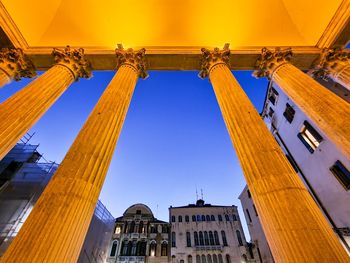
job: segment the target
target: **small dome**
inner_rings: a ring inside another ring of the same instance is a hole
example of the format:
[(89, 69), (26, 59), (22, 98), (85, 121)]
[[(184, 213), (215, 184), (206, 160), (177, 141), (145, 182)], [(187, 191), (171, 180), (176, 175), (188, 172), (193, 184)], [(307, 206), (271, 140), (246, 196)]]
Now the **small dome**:
[(198, 201), (197, 199), (196, 206), (203, 206), (205, 202), (203, 201), (205, 200), (200, 199)]
[(148, 206), (144, 204), (138, 203), (139, 204), (135, 204), (126, 209), (123, 215), (125, 216), (126, 215), (141, 213), (143, 215), (149, 215), (153, 217), (153, 214), (151, 210)]

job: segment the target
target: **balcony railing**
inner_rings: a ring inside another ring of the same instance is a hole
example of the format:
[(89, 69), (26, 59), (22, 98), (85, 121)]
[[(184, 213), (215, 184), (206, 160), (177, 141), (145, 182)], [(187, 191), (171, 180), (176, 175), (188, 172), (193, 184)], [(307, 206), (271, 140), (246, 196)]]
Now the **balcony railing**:
[(195, 248), (197, 251), (208, 250), (217, 250), (221, 251), (223, 250), (223, 246), (219, 245), (199, 245), (195, 246)]
[(144, 262), (145, 260), (145, 256), (119, 256), (118, 258), (120, 263), (122, 261), (125, 262)]

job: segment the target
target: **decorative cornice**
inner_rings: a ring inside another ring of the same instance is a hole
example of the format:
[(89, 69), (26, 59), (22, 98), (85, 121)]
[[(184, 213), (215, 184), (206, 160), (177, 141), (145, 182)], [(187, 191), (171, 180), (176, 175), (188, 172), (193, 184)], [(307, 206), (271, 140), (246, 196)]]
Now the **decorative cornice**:
[(146, 71), (146, 65), (145, 54), (146, 50), (147, 49), (143, 48), (137, 51), (135, 51), (131, 48), (130, 48), (126, 50), (121, 47), (120, 47), (115, 50), (117, 61), (117, 70), (120, 66), (125, 65), (129, 65), (133, 68), (140, 78), (144, 79), (148, 77), (148, 73)]
[(257, 78), (263, 77), (267, 77), (271, 80), (272, 75), (279, 66), (285, 63), (289, 62), (293, 54), (291, 48), (283, 49), (279, 48), (275, 48), (275, 51), (272, 51), (264, 47), (261, 54), (256, 63), (256, 71), (254, 71), (253, 75)]
[(346, 66), (350, 65), (350, 52), (345, 51), (341, 49), (335, 48), (334, 49), (324, 48), (319, 58), (316, 63), (318, 63), (317, 64), (312, 72), (313, 76), (317, 78), (322, 78), (326, 80), (327, 80), (331, 77), (336, 77), (339, 72)]
[(4, 48), (0, 50), (0, 68), (12, 79), (19, 81), (22, 77), (31, 78), (36, 76), (35, 68), (33, 64), (23, 53), (22, 49), (18, 48)]
[(202, 48), (201, 51), (202, 51), (201, 68), (199, 75), (200, 78), (204, 78), (208, 77), (211, 70), (216, 64), (226, 64), (229, 68), (230, 66), (230, 50), (228, 47), (221, 50), (220, 49), (216, 47), (213, 51), (208, 50), (210, 49)]
[(64, 50), (55, 48), (53, 49), (52, 54), (54, 56), (54, 60), (56, 64), (64, 66), (68, 68), (72, 73), (75, 79), (77, 80), (80, 78), (89, 78), (92, 76), (91, 69), (91, 65), (90, 63), (85, 57), (83, 48), (76, 49), (72, 49), (68, 45)]

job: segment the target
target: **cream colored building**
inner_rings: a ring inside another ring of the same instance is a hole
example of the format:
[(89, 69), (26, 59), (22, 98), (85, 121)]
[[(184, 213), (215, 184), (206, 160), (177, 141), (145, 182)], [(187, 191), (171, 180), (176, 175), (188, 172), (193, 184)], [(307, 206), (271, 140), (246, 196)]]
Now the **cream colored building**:
[(117, 217), (115, 224), (114, 233), (110, 245), (107, 262), (112, 263), (168, 263), (170, 258), (170, 254), (169, 237), (170, 227), (169, 223), (155, 219), (150, 208), (143, 204), (134, 204), (125, 211), (122, 217)]
[(292, 258), (299, 261), (319, 262), (321, 253), (323, 262), (348, 262), (349, 258), (327, 220), (298, 176), (230, 70), (255, 70), (255, 75), (273, 80), (336, 147), (349, 159), (350, 155), (350, 105), (303, 72), (314, 68), (350, 90), (350, 61), (345, 47), (350, 39), (350, 0), (321, 0), (317, 1), (293, 0), (259, 0), (175, 1), (152, 0), (136, 1), (108, 0), (104, 1), (80, 0), (24, 1), (2, 0), (0, 5), (0, 87), (24, 77), (35, 77), (35, 69), (46, 71), (0, 105), (0, 160), (4, 157), (24, 134), (30, 129), (76, 80), (93, 76), (91, 70), (112, 70), (116, 72), (67, 153), (59, 168), (38, 201), (31, 214), (4, 255), (1, 262), (76, 262), (116, 146), (138, 79), (147, 77), (147, 70), (197, 70), (201, 78), (209, 78), (222, 113), (229, 134), (251, 193), (275, 261), (286, 262)]
[(171, 253), (172, 263), (226, 263), (255, 262), (253, 250), (249, 251), (249, 247), (246, 241), (236, 206), (224, 206), (207, 204), (202, 200), (197, 200), (196, 204), (190, 204), (186, 206), (174, 207), (169, 207), (169, 213), (171, 224)]

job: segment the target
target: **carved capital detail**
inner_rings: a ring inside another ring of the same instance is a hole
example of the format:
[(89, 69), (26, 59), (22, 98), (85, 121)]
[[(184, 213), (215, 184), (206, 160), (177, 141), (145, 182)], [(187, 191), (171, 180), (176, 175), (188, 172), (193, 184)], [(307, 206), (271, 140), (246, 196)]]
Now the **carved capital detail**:
[(146, 71), (146, 67), (145, 52), (146, 52), (145, 48), (143, 48), (137, 51), (135, 51), (131, 48), (125, 50), (125, 49), (121, 48), (117, 48), (115, 51), (117, 60), (117, 70), (120, 66), (125, 65), (129, 65), (134, 68), (135, 72), (137, 73), (140, 78), (144, 79), (148, 77), (148, 73)]
[(74, 76), (74, 77), (77, 81), (80, 78), (89, 78), (92, 76), (91, 69), (91, 65), (90, 63), (85, 57), (83, 48), (75, 49), (71, 49), (70, 46), (65, 47), (67, 48), (61, 49), (54, 48), (52, 55), (54, 56), (54, 60), (56, 64), (65, 66), (66, 67), (71, 71)]
[(11, 78), (18, 81), (23, 77), (30, 78), (36, 76), (35, 68), (33, 64), (23, 53), (22, 49), (18, 48), (2, 48), (0, 51), (0, 68)]
[(321, 54), (319, 58), (316, 63), (317, 63), (312, 72), (313, 76), (327, 80), (331, 77), (336, 77), (339, 72), (341, 72), (341, 70), (347, 66), (350, 66), (350, 52), (347, 52), (341, 49), (336, 48), (334, 49), (324, 48), (326, 49), (323, 49)]
[(199, 75), (200, 78), (205, 78), (209, 76), (210, 71), (214, 65), (219, 64), (226, 64), (229, 68), (230, 66), (230, 61), (229, 63), (230, 57), (230, 50), (229, 48), (225, 48), (222, 50), (216, 47), (213, 51), (208, 50), (210, 49), (203, 48), (201, 49), (202, 53), (201, 68)]
[(257, 78), (263, 77), (267, 77), (270, 79), (277, 68), (281, 65), (289, 62), (293, 54), (291, 48), (282, 49), (280, 48), (275, 48), (275, 51), (272, 51), (264, 47), (261, 54), (256, 63), (256, 71), (254, 71), (253, 75)]

